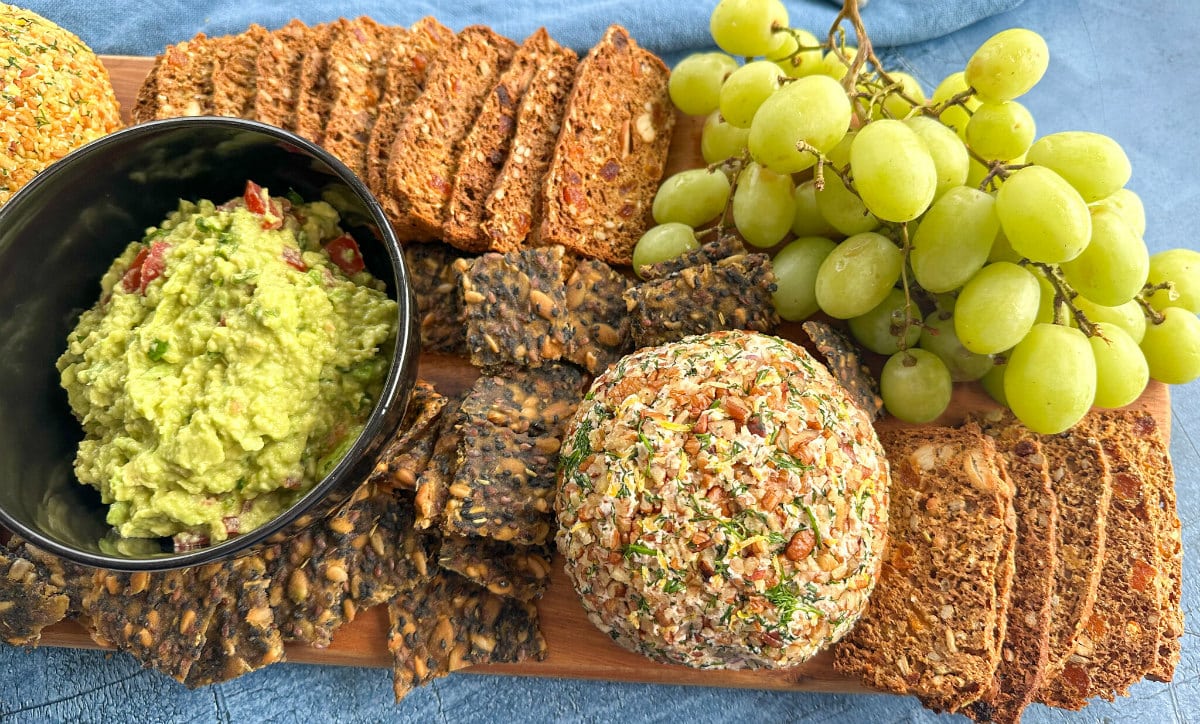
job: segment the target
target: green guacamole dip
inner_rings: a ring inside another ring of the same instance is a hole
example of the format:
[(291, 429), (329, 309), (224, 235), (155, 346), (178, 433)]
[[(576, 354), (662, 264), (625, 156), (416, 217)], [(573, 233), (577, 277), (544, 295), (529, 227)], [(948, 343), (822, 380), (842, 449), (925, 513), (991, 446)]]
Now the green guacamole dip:
[(261, 525), (292, 504), (334, 466), (357, 437), (380, 393), (396, 331), (397, 305), (363, 266), (357, 244), (338, 227), (338, 213), (325, 202), (291, 204), (250, 183), (245, 196), (224, 204), (180, 202), (178, 210), (126, 249), (103, 277), (101, 302), (83, 314), (57, 366), (71, 406), (87, 433), (74, 460), (77, 479), (99, 489), (115, 532), (126, 538), (174, 537), (177, 550), (218, 542)]

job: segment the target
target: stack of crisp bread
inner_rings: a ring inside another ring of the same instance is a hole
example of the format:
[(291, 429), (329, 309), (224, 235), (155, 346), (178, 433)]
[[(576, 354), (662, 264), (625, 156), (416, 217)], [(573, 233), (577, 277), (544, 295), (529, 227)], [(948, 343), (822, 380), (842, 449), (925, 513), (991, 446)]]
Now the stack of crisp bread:
[(1017, 722), (1031, 702), (1078, 711), (1096, 696), (1109, 701), (1143, 679), (1169, 682), (1179, 661), (1183, 619), (1180, 603), (1181, 551), (1172, 466), (1157, 421), (1147, 412), (1095, 410), (1073, 429), (1053, 436), (1031, 433), (1005, 410), (975, 415), (963, 427), (893, 427), (879, 431), (892, 466), (890, 537), (880, 577), (862, 621), (835, 649), (835, 667), (876, 689), (917, 696), (929, 709), (963, 714), (978, 722)]
[(628, 266), (636, 241), (649, 226), (652, 201), (665, 166), (675, 118), (667, 91), (668, 71), (660, 59), (638, 46), (625, 29), (613, 25), (582, 59), (540, 29), (519, 44), (484, 26), (470, 26), (456, 33), (428, 17), (407, 28), (383, 26), (366, 17), (310, 26), (296, 20), (274, 31), (255, 26), (242, 34), (218, 37), (199, 36), (166, 49), (143, 84), (132, 114), (135, 123), (178, 116), (223, 115), (253, 119), (283, 128), (324, 146), (364, 180), (381, 203), (401, 241), (443, 240), (466, 252), (510, 252), (533, 246), (560, 244), (577, 255)]

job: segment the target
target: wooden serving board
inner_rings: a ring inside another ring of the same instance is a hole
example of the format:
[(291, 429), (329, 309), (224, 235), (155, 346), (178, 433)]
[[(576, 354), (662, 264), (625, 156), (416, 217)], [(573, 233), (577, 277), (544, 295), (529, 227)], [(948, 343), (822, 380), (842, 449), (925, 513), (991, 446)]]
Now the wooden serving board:
[[(589, 622), (566, 575), (560, 558), (555, 560), (548, 590), (537, 604), (550, 653), (544, 661), (472, 667), (471, 672), (666, 684), (853, 693), (869, 691), (857, 682), (834, 672), (828, 651), (802, 665), (788, 670), (768, 671), (706, 671), (660, 664), (620, 648)], [(353, 622), (339, 629), (330, 647), (323, 649), (289, 644), (286, 658), (293, 662), (390, 668), (392, 661), (386, 646), (388, 623), (383, 607), (362, 612)], [(479, 374), (464, 360), (447, 355), (429, 354), (422, 356), (419, 374), (445, 393), (465, 390)], [(126, 115), (152, 62), (146, 58), (108, 57), (103, 58)], [(700, 126), (696, 119), (682, 117), (673, 141), (668, 172), (703, 165), (698, 148)], [(970, 412), (995, 406), (977, 384), (957, 384), (950, 407), (938, 422), (957, 425)], [(41, 640), (44, 645), (78, 648), (99, 648), (79, 624), (65, 622), (46, 629)], [(1167, 386), (1153, 381), (1133, 407), (1147, 410), (1156, 417), (1165, 435), (1169, 435), (1171, 418)], [(800, 331), (797, 325), (785, 325), (779, 334), (799, 341)], [(901, 424), (890, 418), (880, 421), (879, 427)]]

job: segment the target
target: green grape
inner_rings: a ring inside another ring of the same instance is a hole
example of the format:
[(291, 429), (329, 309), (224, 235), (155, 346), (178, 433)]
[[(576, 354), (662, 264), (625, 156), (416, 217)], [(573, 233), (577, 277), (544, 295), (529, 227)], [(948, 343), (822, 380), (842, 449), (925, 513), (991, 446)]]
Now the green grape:
[(822, 263), (837, 245), (829, 239), (816, 236), (809, 236), (794, 240), (777, 253), (772, 262), (776, 283), (776, 290), (773, 294), (774, 306), (780, 317), (789, 321), (800, 321), (813, 315), (818, 309), (815, 293), (816, 275)]
[(1150, 377), (1169, 384), (1184, 384), (1200, 376), (1200, 319), (1190, 310), (1179, 307), (1168, 307), (1159, 311), (1165, 320), (1158, 324), (1148, 324), (1140, 346), (1148, 364)]
[(701, 134), (701, 152), (706, 164), (716, 164), (741, 155), (746, 150), (749, 133), (748, 129), (737, 128), (725, 122), (718, 111), (709, 115), (703, 126)]
[(1146, 328), (1146, 317), (1141, 307), (1135, 299), (1115, 307), (1108, 307), (1099, 305), (1084, 297), (1080, 296), (1074, 299), (1073, 303), (1085, 316), (1088, 320), (1094, 323), (1099, 322), (1120, 327), (1137, 343), (1141, 342), (1144, 336)]
[(653, 201), (652, 214), (657, 223), (679, 222), (692, 227), (698, 227), (721, 214), (729, 198), (730, 184), (724, 173), (718, 170), (710, 170), (701, 168), (678, 172), (662, 182)]
[(1003, 261), (1017, 263), (1021, 261), (1022, 257), (1013, 250), (1002, 230), (1000, 230), (994, 240), (988, 256), (988, 262)]
[[(1055, 315), (1056, 294), (1053, 286), (1047, 278), (1039, 271), (1035, 270), (1033, 273), (1038, 283), (1040, 291), (1038, 309), (1035, 319), (1035, 323), (1053, 323)], [(1074, 319), (1067, 314), (1068, 326), (1073, 326)]]
[(880, 226), (880, 221), (868, 211), (860, 198), (848, 189), (837, 174), (827, 171), (824, 175), (824, 187), (815, 193), (818, 208), (823, 218), (842, 234), (851, 235), (874, 230)]
[(955, 332), (953, 314), (935, 310), (925, 318), (919, 339), (919, 346), (939, 357), (946, 366), (954, 381), (970, 381), (980, 379), (995, 366), (991, 356), (976, 354), (963, 347)]
[(1144, 236), (1146, 228), (1146, 222), (1144, 206), (1139, 196), (1133, 191), (1123, 188), (1103, 199), (1094, 203), (1093, 206), (1101, 206), (1115, 210), (1122, 216), (1138, 236)]
[(965, 81), (976, 90), (981, 99), (996, 102), (1009, 101), (1026, 93), (1042, 78), (1048, 66), (1049, 52), (1044, 39), (1035, 32), (1020, 27), (1000, 32), (984, 42), (969, 60), (964, 71)]
[(939, 417), (948, 406), (953, 388), (951, 377), (944, 364), (936, 355), (921, 349), (914, 349), (894, 354), (885, 363), (880, 377), (881, 395), (888, 412), (899, 419), (914, 423), (927, 423)]
[[(919, 82), (914, 77), (907, 73), (892, 70), (888, 75), (900, 85), (897, 90), (919, 104), (924, 104), (926, 100), (925, 94)], [(903, 119), (911, 113), (914, 106), (896, 92), (887, 94), (883, 102), (883, 111), (892, 118)]]
[[(990, 171), (988, 167), (973, 158), (969, 158), (966, 185), (973, 188), (982, 188), (983, 181), (988, 175)], [(999, 176), (993, 176), (987, 190), (995, 190), (996, 184), (1002, 182)]]
[(858, 132), (851, 147), (850, 158), (856, 188), (865, 205), (877, 218), (895, 222), (911, 221), (924, 213), (932, 201), (937, 184), (937, 169), (925, 144), (910, 128), (900, 121), (885, 119), (868, 124)]
[(633, 251), (632, 262), (635, 272), (640, 276), (643, 267), (676, 258), (686, 252), (699, 248), (693, 229), (683, 223), (666, 223), (648, 229), (637, 242)]
[(1145, 388), (1149, 379), (1149, 369), (1144, 355), (1136, 342), (1120, 326), (1098, 322), (1097, 328), (1101, 335), (1088, 338), (1095, 359), (1097, 382), (1094, 404), (1099, 407), (1110, 408), (1124, 407), (1137, 399)]
[[(881, 303), (863, 315), (851, 318), (848, 322), (849, 329), (856, 340), (872, 352), (883, 355), (891, 355), (900, 350), (899, 341), (900, 332), (904, 328), (906, 303), (903, 291), (892, 288)], [(912, 322), (905, 333), (905, 348), (915, 347), (921, 335), (921, 313), (914, 301), (907, 305)]]
[(787, 9), (780, 0), (719, 0), (710, 17), (710, 32), (717, 45), (726, 52), (735, 56), (764, 56), (776, 50), (783, 41), (785, 34), (773, 32), (778, 28), (786, 28), (789, 22)]
[(1200, 252), (1193, 250), (1180, 248), (1157, 253), (1149, 259), (1149, 272), (1147, 281), (1151, 284), (1158, 284), (1168, 281), (1174, 282), (1173, 294), (1165, 290), (1156, 291), (1149, 299), (1151, 305), (1160, 310), (1168, 306), (1181, 307), (1189, 310), (1193, 313), (1200, 313)]
[(934, 200), (938, 199), (950, 189), (963, 185), (967, 182), (970, 158), (967, 149), (963, 143), (951, 129), (934, 119), (922, 114), (905, 119), (904, 123), (923, 141), (933, 160), (937, 174), (937, 183), (934, 194)]
[(957, 302), (957, 296), (953, 293), (932, 294), (935, 311), (946, 312), (944, 313), (952, 314)]
[[(971, 117), (971, 113), (980, 105), (981, 101), (973, 95), (964, 100), (965, 108), (957, 105), (943, 109), (939, 117), (940, 122), (953, 130), (960, 139), (965, 140), (966, 127)], [(937, 86), (931, 98), (931, 102), (935, 104), (941, 104), (970, 89), (961, 70), (948, 76)]]
[(850, 154), (854, 139), (857, 135), (857, 131), (849, 131), (838, 143), (826, 152), (826, 156), (829, 163), (838, 167), (846, 167), (850, 162)]
[(833, 238), (842, 236), (821, 214), (817, 204), (815, 186), (815, 182), (810, 179), (797, 184), (793, 198), (795, 210), (795, 214), (792, 224), (792, 232), (797, 238), (815, 236)]
[(999, 229), (999, 222), (995, 213), (995, 201), (991, 195), (971, 187), (959, 186), (949, 191), (933, 205), (921, 220), (920, 226), (913, 236), (910, 259), (916, 280), (926, 290), (937, 293), (949, 292), (962, 286), (981, 269), (987, 260)]
[(990, 397), (999, 404), (1008, 407), (1008, 402), (1004, 392), (1004, 374), (1007, 368), (1007, 363), (993, 365), (992, 369), (988, 372), (979, 380), (981, 385)]
[(1092, 209), (1092, 230), (1090, 242), (1080, 255), (1062, 264), (1061, 268), (1067, 280), (1074, 289), (1093, 301), (1106, 306), (1117, 306), (1131, 300), (1146, 282), (1150, 264), (1150, 258), (1144, 241), (1135, 234), (1116, 211), (1102, 207)]
[(820, 266), (815, 283), (816, 298), (821, 309), (832, 317), (846, 319), (862, 315), (882, 303), (900, 276), (903, 263), (903, 254), (893, 242), (879, 234), (868, 232), (849, 237), (836, 247)]
[(1021, 340), (1033, 325), (1037, 313), (1040, 291), (1036, 277), (1026, 269), (1008, 262), (997, 262), (986, 266), (964, 286), (958, 297), (955, 308), (955, 330), (964, 347), (977, 354), (996, 354), (1011, 348)]
[(749, 129), (757, 111), (764, 101), (780, 88), (779, 80), (786, 77), (782, 70), (772, 62), (763, 60), (748, 63), (732, 73), (721, 87), (719, 106), (721, 114), (725, 121), (738, 128)]
[(817, 160), (811, 153), (798, 150), (797, 144), (803, 142), (822, 152), (830, 151), (846, 134), (851, 118), (850, 102), (843, 88), (828, 76), (814, 75), (795, 80), (774, 93), (760, 106), (751, 124), (748, 144), (751, 154), (756, 161), (780, 173), (795, 173), (813, 166)]
[(1080, 194), (1086, 202), (1094, 202), (1105, 198), (1118, 191), (1128, 182), (1132, 171), (1130, 161), (1121, 146), (1109, 136), (1091, 132), (1073, 131), (1050, 134), (1040, 139), (1029, 148), (1026, 161), (1052, 169), (1070, 183)]
[(1029, 166), (1013, 172), (996, 193), (996, 211), (1007, 239), (1016, 252), (1031, 260), (1048, 263), (1060, 263), (1075, 258), (1085, 249), (1091, 234), (1091, 218), (1086, 205), (1075, 189), (1054, 171), (1038, 166)]
[(738, 68), (737, 60), (723, 53), (712, 52), (692, 54), (680, 61), (671, 72), (669, 80), (669, 94), (674, 104), (684, 113), (690, 115), (706, 115), (718, 109), (721, 88), (726, 78)]
[(857, 48), (850, 46), (834, 49), (826, 53), (822, 60), (822, 66), (818, 72), (837, 81), (841, 81), (849, 71), (849, 65), (853, 63), (857, 55)]
[(820, 41), (811, 33), (802, 29), (791, 29), (780, 46), (766, 57), (774, 62), (790, 77), (797, 78), (802, 77), (820, 72), (823, 57)]
[(751, 162), (740, 174), (732, 203), (733, 220), (740, 234), (751, 245), (764, 248), (773, 246), (781, 241), (790, 229), (794, 216), (793, 194), (794, 188), (790, 175), (780, 174)]
[(1094, 403), (1097, 381), (1096, 361), (1086, 336), (1077, 329), (1053, 324), (1037, 324), (1012, 351), (1004, 375), (1004, 392), (1010, 407), (1018, 419), (1033, 431), (1043, 434), (1056, 434), (1069, 428), (1080, 421)]
[(1016, 158), (1028, 150), (1035, 136), (1036, 128), (1033, 117), (1023, 105), (1014, 101), (1002, 103), (983, 103), (975, 111), (966, 127), (966, 141), (974, 152), (985, 159), (1007, 161)]

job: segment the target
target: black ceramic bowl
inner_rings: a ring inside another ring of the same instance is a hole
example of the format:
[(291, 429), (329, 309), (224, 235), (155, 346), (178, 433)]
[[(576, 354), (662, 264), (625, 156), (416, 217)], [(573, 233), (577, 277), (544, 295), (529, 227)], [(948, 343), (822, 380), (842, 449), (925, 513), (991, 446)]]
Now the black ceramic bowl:
[[(77, 563), (118, 570), (161, 570), (230, 558), (265, 540), (281, 538), (339, 504), (368, 473), (384, 437), (398, 426), (416, 375), (417, 345), (409, 276), (396, 239), (377, 201), (351, 171), (323, 149), (278, 128), (239, 119), (204, 117), (160, 121), (133, 127), (90, 143), (47, 169), (0, 208), (0, 524), (40, 547)], [(81, 312), (97, 303), (101, 276), (124, 248), (177, 207), (179, 198), (222, 201), (242, 195), (248, 178), (279, 193), (292, 188), (305, 198), (340, 197), (343, 223), (359, 242), (369, 271), (386, 283), (399, 308), (397, 341), (382, 394), (359, 439), (330, 474), (270, 523), (216, 545), (180, 553), (156, 544), (143, 553), (107, 554), (98, 543), (111, 533), (98, 492), (75, 479), (72, 462), (83, 430), (72, 414), (55, 365)]]

